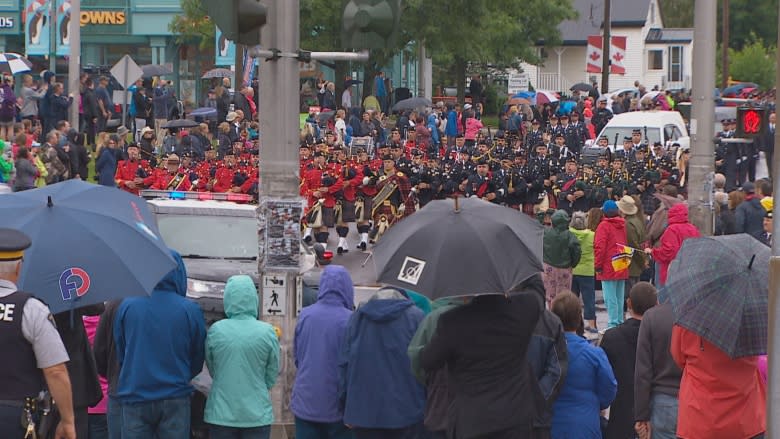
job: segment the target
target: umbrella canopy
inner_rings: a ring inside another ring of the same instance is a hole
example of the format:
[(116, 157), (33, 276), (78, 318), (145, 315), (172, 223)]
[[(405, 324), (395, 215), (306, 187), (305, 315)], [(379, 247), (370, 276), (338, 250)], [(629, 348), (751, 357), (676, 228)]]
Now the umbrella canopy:
[(737, 96), (746, 88), (757, 88), (758, 86), (757, 84), (749, 82), (744, 82), (742, 83), (735, 84), (726, 88), (722, 90), (721, 95), (724, 97), (733, 97)]
[(666, 289), (674, 311), (677, 324), (701, 336), (717, 346), (732, 358), (765, 354), (767, 350), (768, 332), (768, 294), (770, 249), (748, 234), (709, 237), (685, 240), (677, 256), (669, 268), (669, 277)]
[(172, 67), (167, 65), (153, 64), (150, 64), (141, 66), (143, 73), (143, 77), (150, 78), (156, 76), (161, 76), (173, 74)]
[(592, 93), (592, 92), (596, 91), (592, 85), (585, 83), (580, 83), (574, 84), (570, 89), (570, 91), (576, 91), (588, 93)]
[(557, 93), (551, 91), (543, 90), (538, 90), (536, 93), (536, 101), (537, 105), (541, 105), (554, 103), (559, 101), (559, 97)]
[(26, 58), (20, 54), (7, 52), (7, 53), (0, 53), (0, 72), (7, 73), (14, 75), (19, 73), (28, 72), (32, 69), (32, 63)]
[(356, 85), (361, 84), (362, 82), (362, 81), (354, 79), (350, 79), (350, 80), (345, 81), (344, 86), (346, 88)]
[(87, 183), (80, 180), (69, 180), (65, 182), (36, 189), (0, 196), (0, 226), (24, 231), (31, 239), (33, 244), (25, 253), (23, 266), (19, 281), (19, 288), (37, 295), (46, 302), (54, 313), (125, 297), (149, 294), (160, 280), (176, 266), (167, 247), (160, 237), (154, 217), (144, 200), (121, 190)]
[(223, 78), (227, 77), (229, 78), (234, 76), (235, 72), (229, 69), (221, 68), (216, 68), (208, 71), (202, 76), (203, 79), (214, 78)]
[(323, 123), (331, 119), (335, 115), (335, 111), (328, 111), (326, 112), (322, 112), (317, 115), (317, 118), (318, 122)]
[(187, 128), (194, 127), (199, 125), (199, 123), (192, 120), (186, 119), (176, 119), (167, 122), (160, 127), (168, 129), (173, 128)]
[(506, 105), (533, 105), (533, 101), (526, 98), (518, 97), (512, 97), (507, 101)]
[(373, 250), (373, 258), (376, 265), (378, 282), (394, 285), (421, 293), (433, 300), (441, 298), (485, 294), (504, 294), (533, 275), (542, 271), (542, 243), (543, 227), (536, 221), (518, 211), (475, 198), (433, 201), (419, 211), (390, 228)]
[(398, 102), (392, 107), (392, 111), (400, 111), (413, 110), (432, 106), (432, 102), (428, 99), (423, 97), (413, 97)]
[(511, 96), (511, 98), (522, 98), (530, 100), (534, 100), (536, 96), (536, 92), (532, 91), (520, 91)]

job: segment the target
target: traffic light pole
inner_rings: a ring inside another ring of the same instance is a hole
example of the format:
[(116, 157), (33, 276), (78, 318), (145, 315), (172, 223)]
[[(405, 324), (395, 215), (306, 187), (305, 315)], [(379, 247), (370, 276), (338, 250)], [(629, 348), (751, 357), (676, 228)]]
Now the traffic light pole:
[(71, 6), (70, 11), (72, 19), (69, 21), (68, 34), (70, 39), (69, 44), (68, 89), (69, 94), (73, 96), (73, 101), (69, 108), (69, 122), (74, 129), (80, 130), (79, 115), (80, 89), (80, 81), (81, 37), (80, 14), (80, 6), (81, 0), (71, 0)]
[[(299, 117), (299, 67), (297, 59), (290, 57), (279, 57), (260, 64), (258, 106), (260, 118), (261, 148), (260, 177), (259, 240), (261, 255), (259, 259), (262, 289), (269, 272), (266, 236), (262, 231), (268, 226), (269, 202), (285, 201), (302, 205), (303, 201), (299, 195), (298, 161)], [(296, 289), (298, 270), (280, 273), (285, 279), (283, 294), (287, 297), (282, 302), (282, 315), (264, 316), (264, 320), (281, 329), (280, 345), (281, 349), (279, 377), (271, 393), (275, 422), (271, 438), (283, 439), (288, 437), (286, 427), (295, 423), (289, 408), (290, 397), (295, 374), (293, 344), (294, 331), (296, 323)], [(261, 39), (264, 47), (274, 48), (282, 52), (297, 52), (299, 47), (299, 27), (300, 23), (299, 0), (268, 1), (267, 24), (261, 29)], [(299, 240), (289, 252), (299, 253)], [(262, 300), (263, 311), (269, 306)]]
[(692, 140), (688, 195), (690, 221), (700, 230), (702, 235), (708, 236), (713, 234), (712, 185), (714, 174), (714, 145), (713, 141), (714, 113), (714, 102), (711, 91), (715, 88), (715, 67), (717, 7), (716, 2), (701, 0), (697, 0), (695, 4), (694, 29), (693, 77), (692, 116), (690, 122)]
[[(775, 438), (780, 436), (780, 332), (780, 268), (780, 240), (773, 232), (772, 255), (770, 262), (769, 301), (768, 316), (768, 373), (767, 412), (767, 438)], [(778, 172), (780, 168), (780, 154), (774, 154), (773, 162), (766, 165), (772, 166), (773, 184), (773, 192), (775, 198), (780, 197), (780, 180)], [(780, 231), (780, 216), (773, 216), (773, 231)], [(777, 56), (777, 74), (776, 79), (780, 82), (780, 52)], [(780, 144), (780, 131), (775, 130), (775, 145)], [(777, 23), (780, 25), (780, 15)], [(780, 42), (780, 34), (777, 41)]]

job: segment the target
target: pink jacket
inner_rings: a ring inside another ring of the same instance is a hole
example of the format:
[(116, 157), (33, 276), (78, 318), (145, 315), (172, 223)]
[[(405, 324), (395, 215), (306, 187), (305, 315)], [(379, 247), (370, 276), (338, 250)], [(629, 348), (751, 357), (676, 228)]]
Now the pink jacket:
[[(108, 381), (103, 377), (99, 375), (99, 381), (102, 389), (103, 397), (99, 403), (94, 407), (88, 408), (88, 414), (106, 414), (107, 410), (107, 400), (106, 396), (108, 392)], [(94, 338), (100, 320), (100, 316), (83, 316), (84, 326), (91, 346), (94, 344)]]
[(465, 133), (464, 136), (465, 140), (476, 140), (477, 134), (480, 132), (478, 131), (484, 127), (481, 121), (475, 118), (468, 118), (466, 121)]

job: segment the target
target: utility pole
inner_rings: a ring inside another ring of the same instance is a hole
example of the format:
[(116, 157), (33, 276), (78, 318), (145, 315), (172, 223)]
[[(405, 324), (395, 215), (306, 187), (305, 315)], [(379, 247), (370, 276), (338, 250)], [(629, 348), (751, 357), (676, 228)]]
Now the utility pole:
[[(721, 84), (722, 88), (727, 88), (730, 74), (729, 57), (729, 47), (730, 31), (729, 33), (730, 16), (729, 12), (730, 8), (730, 0), (722, 0), (722, 22), (721, 26), (722, 32), (721, 44), (722, 64), (722, 79)], [(770, 163), (768, 166), (772, 166)]]
[[(768, 366), (767, 421), (766, 438), (776, 438), (780, 433), (780, 389), (780, 353), (780, 303), (780, 240), (773, 236), (772, 251), (772, 256), (770, 260), (770, 275), (768, 321), (769, 325), (768, 334)], [(774, 154), (774, 163), (768, 165), (772, 167), (774, 177), (780, 169), (780, 154)], [(773, 230), (780, 230), (780, 217), (773, 217)], [(780, 190), (780, 178), (775, 177), (773, 181), (774, 191)], [(778, 67), (776, 81), (780, 81), (780, 53), (777, 53), (777, 63)], [(780, 141), (780, 132), (776, 130), (774, 142), (776, 146)], [(780, 27), (780, 14), (777, 21)], [(777, 41), (780, 42), (780, 34)]]
[(609, 93), (609, 82), (611, 51), (611, 0), (604, 0), (603, 38), (602, 41), (602, 67), (601, 90), (602, 93)]
[[(259, 219), (260, 259), (261, 288), (267, 278), (272, 275), (269, 268), (270, 248), (264, 232), (274, 214), (273, 206), (288, 204), (298, 217), (295, 221), (300, 222), (304, 203), (299, 195), (298, 159), (299, 117), (298, 86), (299, 70), (298, 59), (290, 57), (279, 57), (263, 63), (258, 100), (260, 123), (262, 158), (260, 164), (260, 198)], [(264, 320), (281, 329), (280, 374), (271, 394), (276, 424), (289, 425), (295, 423), (288, 408), (295, 375), (293, 346), (294, 332), (297, 319), (296, 312), (297, 297), (296, 286), (299, 267), (295, 269), (276, 273), (285, 279), (285, 308), (282, 316), (265, 316)], [(267, 1), (267, 24), (260, 30), (263, 46), (285, 52), (297, 52), (299, 48), (300, 0)], [(275, 424), (272, 438), (282, 439), (288, 437), (284, 428)], [(298, 238), (289, 251), (294, 254), (300, 254)], [(262, 303), (263, 310), (269, 307), (266, 303)], [(241, 83), (238, 77), (236, 83)]]
[(717, 4), (713, 1), (705, 0), (697, 0), (695, 4), (694, 31), (692, 117), (690, 122), (692, 141), (690, 168), (689, 206), (691, 222), (698, 227), (702, 235), (713, 235), (712, 191), (712, 182), (714, 175), (714, 145), (713, 138), (714, 116), (714, 103), (712, 91), (715, 87), (715, 80)]
[(236, 42), (235, 45), (235, 54), (234, 65), (235, 79), (232, 85), (235, 93), (239, 93), (242, 87), (243, 82), (243, 78), (244, 46)]
[[(49, 69), (52, 73), (56, 73), (56, 46), (57, 36), (56, 27), (57, 18), (56, 1), (50, 1), (49, 20)], [(77, 17), (76, 21), (79, 21)]]
[(71, 19), (69, 23), (68, 32), (70, 40), (69, 53), (68, 82), (68, 86), (69, 94), (72, 94), (73, 100), (69, 109), (69, 122), (73, 128), (79, 129), (79, 121), (80, 77), (80, 68), (81, 30), (79, 18), (80, 16), (80, 4), (81, 0), (71, 0), (71, 6), (70, 11), (71, 15)]

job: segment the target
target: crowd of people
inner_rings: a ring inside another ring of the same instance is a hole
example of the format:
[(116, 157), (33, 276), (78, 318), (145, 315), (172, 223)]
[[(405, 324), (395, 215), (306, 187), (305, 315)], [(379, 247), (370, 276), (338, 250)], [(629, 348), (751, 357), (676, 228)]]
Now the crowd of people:
[[(8, 184), (16, 192), (75, 178), (91, 179), (102, 185), (115, 186), (136, 194), (145, 189), (244, 193), (257, 197), (259, 143), (257, 113), (252, 86), (235, 93), (227, 78), (211, 89), (206, 103), (216, 109), (216, 117), (181, 128), (164, 128), (165, 124), (180, 117), (179, 107), (169, 82), (162, 79), (140, 80), (128, 89), (132, 94), (125, 125), (121, 120), (121, 111), (117, 112), (110, 93), (109, 78), (82, 75), (81, 92), (67, 97), (62, 95), (62, 86), (50, 72), (42, 72), (40, 84), (36, 85), (30, 75), (23, 75), (21, 92), (18, 98), (13, 91), (13, 77), (5, 77), (0, 102), (0, 145), (4, 152), (0, 160), (0, 183)], [(79, 105), (80, 127), (72, 127), (68, 122), (68, 110), (71, 105)], [(89, 162), (93, 162), (94, 171), (90, 174)]]

